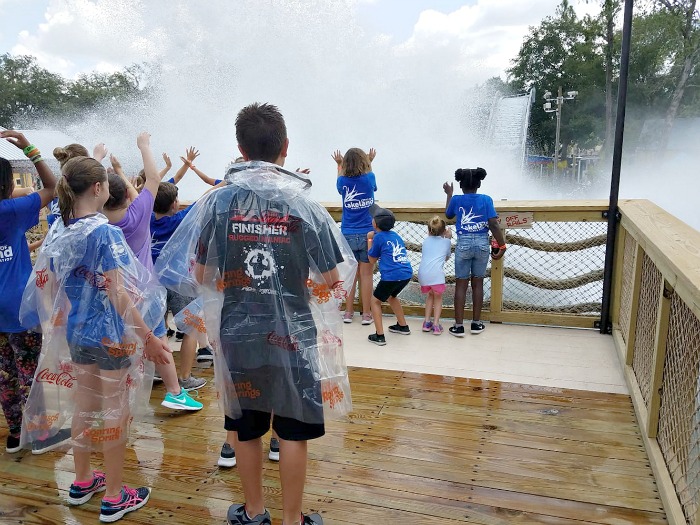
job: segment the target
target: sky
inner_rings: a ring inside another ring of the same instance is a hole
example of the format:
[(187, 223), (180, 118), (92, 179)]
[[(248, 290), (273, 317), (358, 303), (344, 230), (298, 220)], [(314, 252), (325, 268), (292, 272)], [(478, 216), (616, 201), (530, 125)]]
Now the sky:
[[(133, 6), (144, 4), (144, 0), (0, 0), (0, 53), (29, 54), (37, 57), (41, 66), (70, 78), (89, 71), (114, 71), (148, 56), (155, 36), (150, 30), (157, 20), (144, 20), (133, 16)], [(558, 1), (552, 0), (351, 0), (345, 2), (349, 16), (355, 19), (363, 33), (363, 38), (379, 38), (388, 40), (395, 49), (415, 52), (437, 46), (463, 49), (474, 46), (478, 50), (489, 74), (505, 76), (508, 60), (515, 55), (529, 26), (538, 24), (543, 17), (553, 13)], [(596, 1), (571, 0), (579, 15), (597, 12)], [(166, 10), (175, 11), (182, 2), (155, 1)], [(285, 3), (284, 0), (261, 0), (260, 5)]]

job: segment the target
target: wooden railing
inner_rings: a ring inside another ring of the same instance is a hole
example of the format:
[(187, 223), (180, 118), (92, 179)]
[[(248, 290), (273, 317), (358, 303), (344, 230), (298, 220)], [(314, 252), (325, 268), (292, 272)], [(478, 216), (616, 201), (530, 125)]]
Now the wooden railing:
[(620, 201), (619, 208), (622, 215), (616, 249), (612, 312), (614, 329), (613, 335), (625, 373), (645, 443), (669, 523), (700, 525), (700, 483), (700, 233), (647, 200)]
[[(613, 335), (669, 523), (700, 525), (700, 233), (647, 200), (626, 200), (618, 203), (621, 215), (615, 252), (612, 303)], [(486, 295), (484, 318), (492, 321), (591, 328), (597, 327), (599, 321), (606, 225), (603, 216), (608, 204), (602, 201), (512, 201), (495, 203), (500, 218), (530, 216), (534, 224), (530, 230), (506, 228), (509, 249), (504, 260), (492, 262), (484, 286)], [(423, 225), (434, 215), (444, 216), (443, 205), (413, 205), (381, 203), (397, 216), (397, 231), (404, 236), (416, 272), (420, 259), (419, 248), (426, 229), (416, 231), (416, 225)], [(423, 315), (423, 307), (414, 290), (400, 296), (408, 313)], [(340, 219), (340, 205), (326, 205), (335, 219)], [(443, 315), (447, 319), (455, 313), (448, 303)], [(448, 265), (448, 283), (453, 282), (453, 267)]]

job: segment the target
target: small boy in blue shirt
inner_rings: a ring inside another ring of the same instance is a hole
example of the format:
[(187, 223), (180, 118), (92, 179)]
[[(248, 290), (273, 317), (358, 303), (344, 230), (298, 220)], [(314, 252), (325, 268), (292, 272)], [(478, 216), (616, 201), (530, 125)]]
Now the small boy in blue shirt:
[(388, 327), (390, 332), (404, 335), (410, 335), (410, 330), (407, 324), (400, 301), (397, 296), (406, 286), (414, 274), (403, 239), (396, 232), (392, 231), (395, 223), (395, 216), (390, 210), (377, 207), (373, 212), (373, 226), (376, 233), (372, 232), (368, 233), (368, 241), (371, 245), (368, 251), (369, 261), (372, 266), (378, 259), (381, 278), (374, 292), (371, 302), (371, 307), (376, 333), (368, 336), (368, 341), (381, 346), (387, 345), (383, 329), (381, 303), (387, 301), (397, 318), (397, 324)]
[[(192, 207), (192, 205), (179, 211), (178, 189), (176, 185), (169, 182), (161, 182), (154, 200), (153, 213), (151, 217), (151, 253), (154, 265), (162, 249), (173, 234)], [(181, 356), (179, 380), (181, 388), (188, 391), (203, 387), (206, 383), (206, 379), (194, 377), (191, 373), (196, 353), (197, 341), (193, 334), (182, 334)], [(181, 295), (167, 289), (167, 298), (166, 315), (169, 309), (174, 316), (186, 307), (193, 299)]]

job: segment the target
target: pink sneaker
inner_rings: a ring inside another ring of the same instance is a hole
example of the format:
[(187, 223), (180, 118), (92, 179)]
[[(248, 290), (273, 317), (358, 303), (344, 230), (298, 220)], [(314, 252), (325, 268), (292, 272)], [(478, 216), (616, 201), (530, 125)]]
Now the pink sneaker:
[(432, 328), (433, 330), (433, 325), (432, 321), (424, 321), (422, 325), (422, 331), (425, 332), (431, 332)]
[(343, 322), (347, 324), (352, 323), (354, 312), (348, 312), (346, 311), (343, 316)]
[(371, 314), (362, 314), (362, 319), (361, 324), (364, 325), (369, 325), (373, 323), (373, 319)]
[(442, 334), (443, 332), (443, 327), (439, 324), (434, 324), (432, 328), (433, 334), (438, 336)]

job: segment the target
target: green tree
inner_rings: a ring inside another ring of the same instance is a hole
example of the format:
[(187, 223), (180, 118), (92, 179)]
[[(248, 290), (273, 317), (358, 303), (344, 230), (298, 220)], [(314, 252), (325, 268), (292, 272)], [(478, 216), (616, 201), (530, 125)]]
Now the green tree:
[(75, 81), (68, 80), (39, 66), (35, 58), (30, 56), (13, 56), (6, 54), (0, 56), (0, 124), (4, 127), (19, 127), (37, 120), (75, 114), (76, 111), (87, 110), (104, 103), (128, 99), (148, 93), (142, 86), (142, 80), (147, 71), (143, 66), (133, 65), (120, 72), (110, 74), (94, 73), (82, 75)]
[[(591, 147), (600, 143), (603, 139), (605, 118), (605, 71), (600, 39), (601, 28), (598, 20), (588, 17), (579, 19), (567, 0), (563, 0), (553, 16), (546, 17), (536, 28), (532, 26), (508, 72), (510, 84), (517, 90), (536, 88), (538, 95), (547, 91), (556, 92), (560, 86), (564, 92), (576, 90), (579, 94), (576, 100), (567, 102), (562, 110), (561, 141), (564, 145), (573, 141), (584, 147)], [(540, 103), (533, 106), (530, 125), (531, 138), (535, 147), (546, 152), (553, 151), (556, 124), (552, 115), (545, 112)]]
[(673, 56), (673, 66), (671, 74), (675, 80), (675, 84), (669, 105), (666, 113), (664, 126), (665, 130), (663, 136), (667, 142), (674, 121), (679, 111), (689, 81), (696, 73), (700, 59), (700, 12), (697, 7), (696, 0), (656, 0), (661, 12), (669, 14), (674, 22), (672, 26), (674, 35), (680, 44)]
[(60, 112), (65, 104), (68, 87), (67, 82), (59, 75), (51, 73), (37, 65), (35, 57), (25, 56), (12, 57), (8, 54), (0, 55), (0, 125), (7, 127), (17, 127), (21, 122)]

